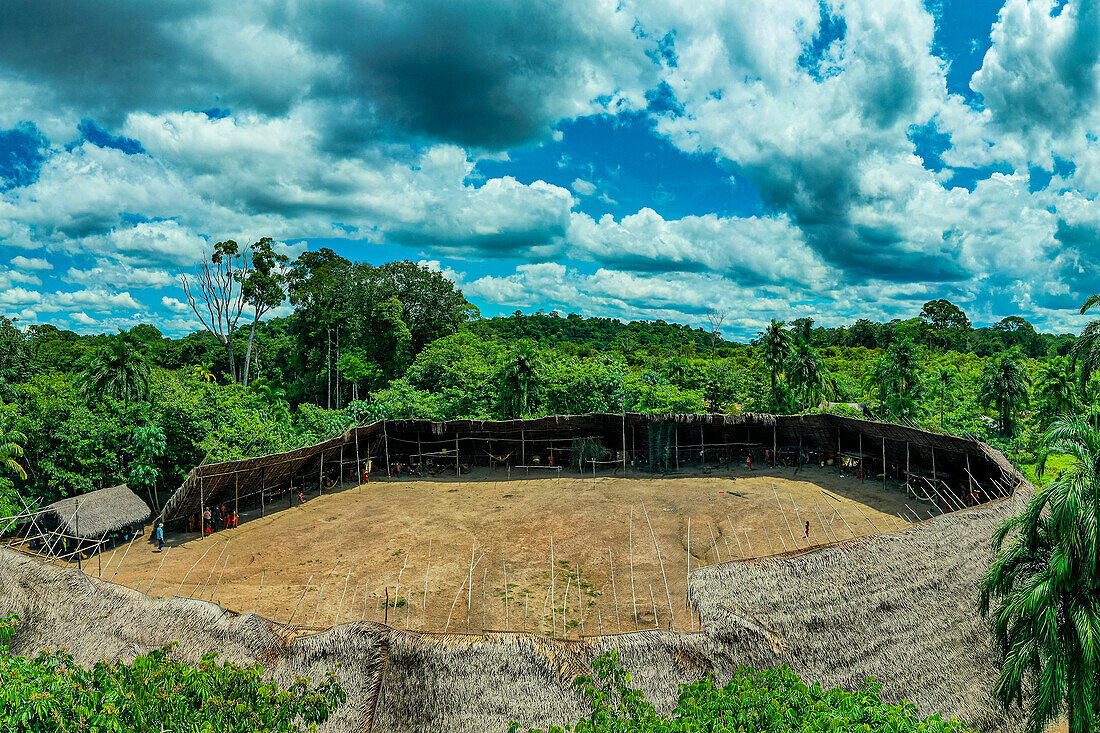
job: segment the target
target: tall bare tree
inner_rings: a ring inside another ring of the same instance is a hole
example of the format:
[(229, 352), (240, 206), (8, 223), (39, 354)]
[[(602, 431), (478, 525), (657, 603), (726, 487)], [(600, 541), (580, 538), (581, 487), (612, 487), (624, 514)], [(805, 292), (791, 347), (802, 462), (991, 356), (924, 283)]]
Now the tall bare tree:
[(720, 311), (712, 308), (707, 310), (705, 314), (706, 320), (710, 327), (711, 343), (711, 350), (715, 350), (717, 341), (721, 334), (721, 328), (729, 312), (728, 310), (724, 310)]
[[(213, 252), (200, 263), (193, 278), (185, 274), (180, 274), (180, 281), (189, 305), (204, 326), (226, 349), (231, 379), (238, 382), (238, 376), (233, 341), (233, 335), (247, 301), (240, 283), (245, 277), (248, 267), (247, 258), (233, 239), (215, 243)], [(198, 292), (194, 291), (197, 284)]]
[(249, 336), (241, 382), (244, 386), (248, 387), (256, 327), (263, 315), (282, 304), (285, 299), (286, 264), (290, 261), (287, 255), (276, 252), (274, 248), (275, 242), (271, 237), (263, 237), (252, 245), (246, 256), (251, 258), (251, 267), (240, 270), (237, 275), (245, 302), (252, 307), (254, 313)]

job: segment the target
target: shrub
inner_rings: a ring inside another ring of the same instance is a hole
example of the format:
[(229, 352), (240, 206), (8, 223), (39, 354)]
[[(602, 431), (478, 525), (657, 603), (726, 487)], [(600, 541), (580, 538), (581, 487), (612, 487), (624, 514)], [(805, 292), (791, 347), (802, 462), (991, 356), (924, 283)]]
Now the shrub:
[[(630, 673), (618, 666), (618, 653), (613, 651), (597, 658), (594, 664), (595, 676), (579, 676), (573, 684), (592, 705), (592, 715), (567, 728), (551, 727), (550, 733), (573, 731), (577, 733), (743, 733), (765, 731), (769, 733), (823, 732), (974, 733), (956, 719), (944, 721), (937, 715), (921, 720), (913, 704), (904, 700), (898, 704), (883, 703), (879, 696), (881, 686), (872, 678), (867, 678), (855, 691), (836, 688), (827, 691), (817, 684), (808, 685), (787, 667), (758, 671), (742, 665), (728, 684), (719, 688), (710, 677), (680, 687), (677, 707), (670, 717), (659, 716), (641, 691), (630, 688)], [(508, 733), (516, 733), (523, 728), (513, 721)], [(529, 728), (529, 733), (542, 733)]]

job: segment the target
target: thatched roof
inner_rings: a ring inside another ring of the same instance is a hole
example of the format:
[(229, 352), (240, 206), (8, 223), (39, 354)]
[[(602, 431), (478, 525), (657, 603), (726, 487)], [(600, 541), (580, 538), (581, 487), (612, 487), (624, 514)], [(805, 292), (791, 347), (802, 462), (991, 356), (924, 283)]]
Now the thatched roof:
[(876, 457), (884, 453), (889, 463), (925, 467), (933, 463), (933, 452), (939, 453), (939, 469), (956, 462), (954, 472), (961, 477), (968, 455), (973, 464), (966, 468), (983, 481), (995, 479), (1007, 485), (1014, 471), (1007, 461), (978, 441), (896, 424), (823, 413), (792, 415), (703, 413), (691, 414), (592, 413), (499, 421), (466, 419), (438, 422), (411, 419), (385, 420), (354, 428), (327, 441), (276, 454), (195, 467), (165, 505), (161, 518), (169, 522), (200, 511), (202, 506), (228, 502), (236, 496), (257, 496), (263, 487), (285, 487), (296, 476), (309, 476), (314, 482), (323, 463), (331, 467), (343, 452), (345, 460), (372, 457), (379, 466), (388, 448), (395, 451), (402, 435), (413, 445), (419, 437), (449, 441), (455, 438), (518, 442), (523, 435), (528, 442), (596, 433), (606, 436), (606, 444), (615, 451), (626, 428), (638, 428), (639, 447), (643, 444), (647, 425), (669, 422), (695, 430), (751, 432), (755, 441), (764, 445), (799, 446), (820, 450), (851, 452), (862, 446), (864, 451)]
[(126, 483), (58, 501), (45, 507), (44, 519), (55, 526), (66, 535), (94, 540), (98, 540), (108, 533), (141, 525), (152, 516), (152, 512), (146, 503), (129, 489)]

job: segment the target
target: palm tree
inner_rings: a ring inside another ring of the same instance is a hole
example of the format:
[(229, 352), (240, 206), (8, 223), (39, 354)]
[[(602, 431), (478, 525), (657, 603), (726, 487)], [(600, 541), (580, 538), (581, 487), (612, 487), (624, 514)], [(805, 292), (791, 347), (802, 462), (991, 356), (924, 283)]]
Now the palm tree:
[[(1078, 340), (1074, 343), (1070, 353), (1072, 367), (1080, 369), (1080, 382), (1082, 386), (1088, 383), (1091, 375), (1100, 368), (1100, 320), (1092, 320), (1084, 327)], [(1094, 294), (1085, 300), (1079, 311), (1083, 315), (1095, 306), (1100, 303), (1100, 294)]]
[(144, 351), (131, 335), (120, 329), (119, 334), (111, 338), (110, 342), (83, 358), (81, 381), (87, 397), (101, 399), (112, 397), (127, 403), (144, 400), (149, 396), (152, 374), (149, 359)]
[(0, 425), (0, 471), (13, 474), (23, 480), (27, 479), (26, 469), (17, 461), (24, 456), (23, 446), (27, 441), (27, 437), (22, 433), (16, 430), (10, 430)]
[(1005, 655), (995, 692), (1005, 704), (1023, 701), (1024, 688), (1031, 690), (1029, 733), (1038, 733), (1064, 713), (1068, 717), (1070, 733), (1090, 733), (1096, 729), (1100, 703), (1097, 686), (1100, 672), (1100, 536), (1100, 432), (1080, 415), (1057, 420), (1045, 437), (1045, 454), (1040, 464), (1040, 473), (1050, 453), (1069, 454), (1075, 461), (1033, 496), (1023, 513), (1005, 523), (994, 535), (995, 558), (981, 585), (980, 611), (989, 616), (992, 600), (997, 599), (992, 612), (994, 633)]
[(836, 393), (836, 386), (827, 366), (817, 351), (802, 338), (798, 338), (795, 346), (786, 366), (786, 376), (792, 386), (800, 408), (806, 409), (818, 406), (823, 402), (834, 397)]
[(1004, 352), (998, 357), (987, 362), (982, 370), (979, 397), (984, 408), (994, 406), (999, 415), (1002, 435), (1007, 437), (1013, 434), (1014, 414), (1028, 404), (1028, 391), (1029, 379), (1021, 364), (1022, 358), (1018, 349), (1014, 348)]
[(499, 373), (499, 382), (501, 405), (505, 414), (511, 417), (518, 417), (529, 414), (535, 410), (543, 389), (543, 365), (540, 354), (534, 344), (528, 340), (523, 340), (516, 345)]
[(1078, 396), (1078, 385), (1070, 367), (1064, 358), (1056, 358), (1044, 366), (1035, 384), (1035, 397), (1040, 407), (1044, 424), (1059, 416), (1073, 414), (1080, 403)]
[(778, 392), (778, 383), (779, 377), (791, 354), (791, 338), (789, 333), (784, 329), (785, 323), (773, 318), (762, 334), (762, 360), (769, 373), (770, 378), (772, 401), (773, 405), (778, 406), (779, 401)]
[(867, 380), (867, 387), (870, 392), (877, 395), (879, 402), (888, 414), (900, 418), (910, 418), (916, 416), (920, 411), (919, 399), (922, 385), (918, 355), (915, 345), (910, 340), (899, 340), (891, 344), (884, 355), (877, 360)]
[(945, 404), (947, 393), (954, 387), (958, 373), (957, 367), (946, 366), (939, 369), (935, 374), (935, 384), (937, 393), (939, 409), (939, 418), (941, 429), (944, 429), (945, 417)]

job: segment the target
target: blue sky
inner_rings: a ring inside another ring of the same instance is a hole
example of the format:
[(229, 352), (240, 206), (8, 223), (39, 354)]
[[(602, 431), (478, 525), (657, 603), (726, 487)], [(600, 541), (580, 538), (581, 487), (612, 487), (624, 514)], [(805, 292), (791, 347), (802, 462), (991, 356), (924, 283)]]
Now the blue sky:
[(274, 236), (293, 254), (322, 246), (373, 263), (404, 257), (446, 272), (487, 315), (540, 309), (700, 323), (709, 309), (727, 312), (727, 335), (748, 338), (770, 319), (811, 316), (825, 325), (914, 316), (926, 300), (947, 296), (982, 324), (1020, 314), (1047, 330), (1078, 329), (1077, 305), (1098, 286), (1094, 263), (1099, 246), (1100, 12), (1092, 2), (949, 0), (794, 0), (702, 6), (680, 0), (623, 1), (425, 0), (379, 4), (353, 0), (171, 4), (147, 0), (15, 2), (0, 30), (0, 311), (24, 324), (48, 322), (91, 333), (148, 321), (175, 335), (198, 328), (177, 282), (217, 239)]

